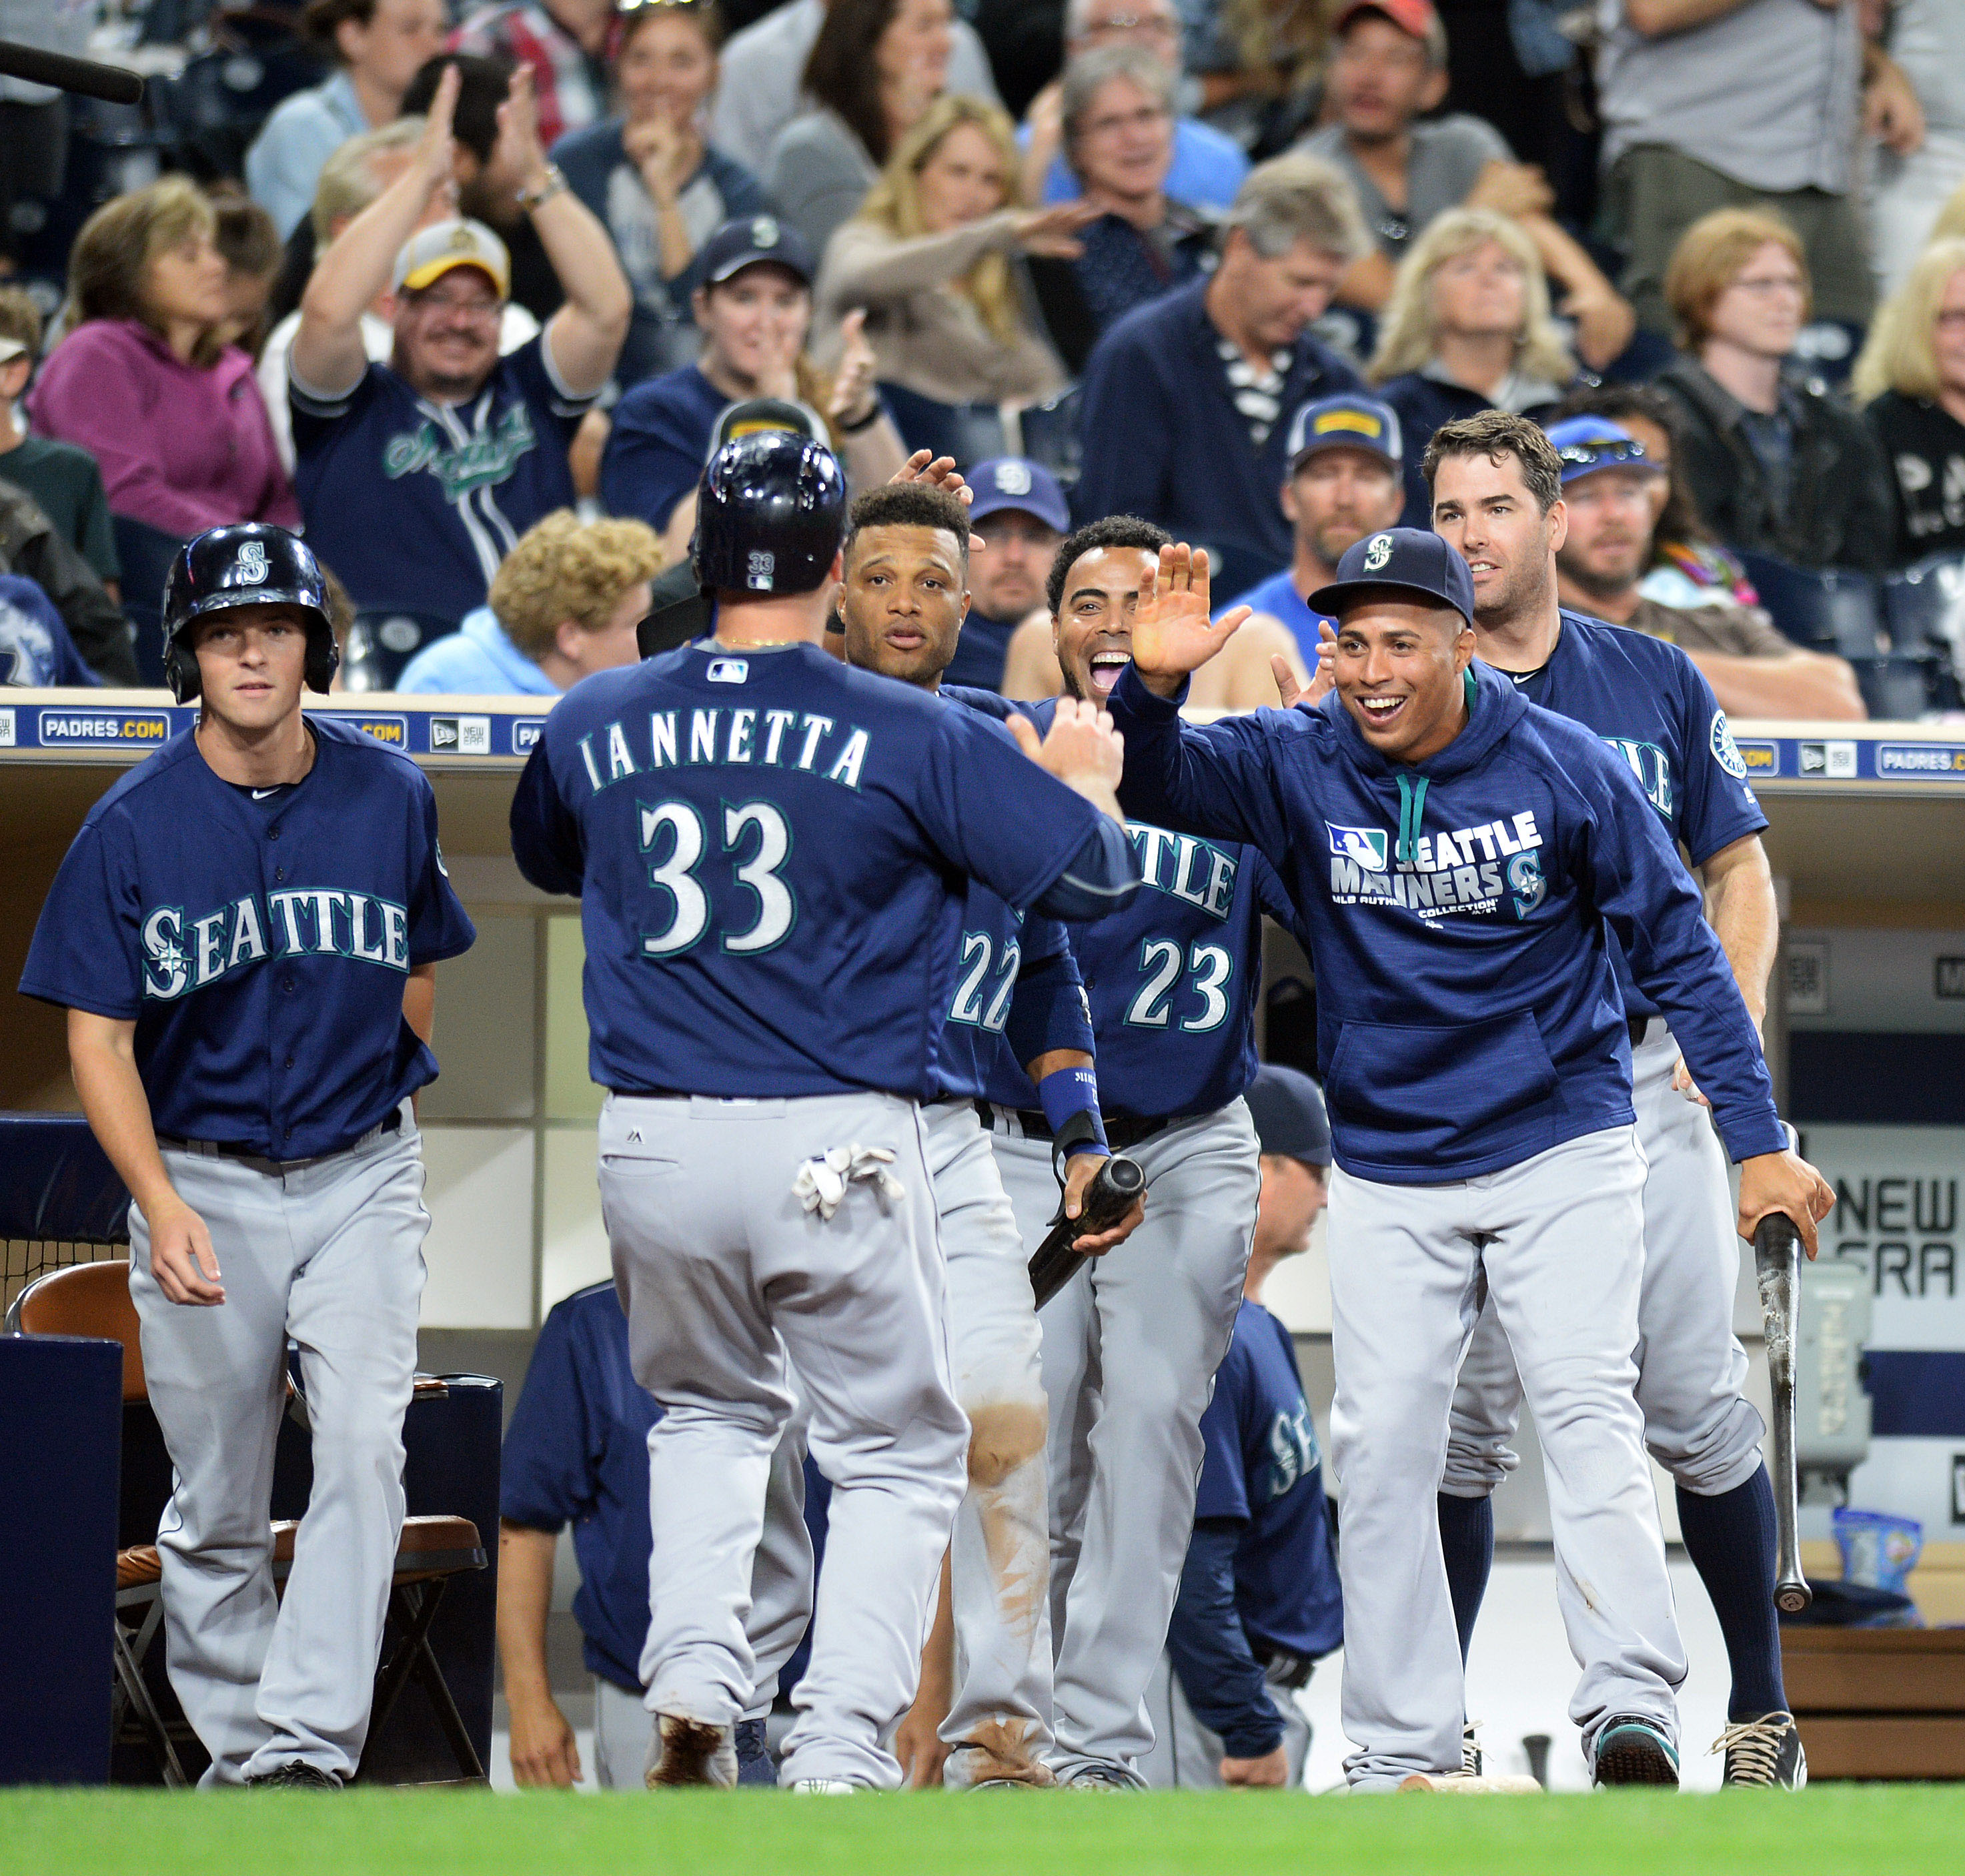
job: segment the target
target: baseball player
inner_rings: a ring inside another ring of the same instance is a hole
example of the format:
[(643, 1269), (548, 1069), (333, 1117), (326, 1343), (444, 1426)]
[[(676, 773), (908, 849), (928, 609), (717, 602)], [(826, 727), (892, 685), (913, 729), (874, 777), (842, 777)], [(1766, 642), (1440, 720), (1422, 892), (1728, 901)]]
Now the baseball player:
[(937, 1093), (935, 1044), (954, 983), (960, 882), (979, 877), (1017, 910), (1083, 919), (1128, 899), (1137, 879), (1114, 800), (1119, 748), (1096, 713), (1073, 710), (1043, 742), (1025, 726), (1015, 747), (992, 725), (831, 658), (820, 647), (845, 511), (844, 476), (823, 447), (776, 433), (730, 443), (706, 471), (699, 500), (696, 569), (719, 608), (714, 639), (580, 684), (558, 705), (521, 780), (511, 818), (515, 854), (535, 885), (582, 896), (593, 1077), (611, 1091), (600, 1122), (600, 1186), (638, 1379), (665, 1409), (651, 1438), (651, 1623), (640, 1667), (658, 1729), (647, 1776), (653, 1785), (734, 1782), (733, 1724), (751, 1701), (756, 1666), (744, 1627), (771, 1453), (791, 1411), (790, 1370), (809, 1404), (811, 1452), (834, 1488), (812, 1654), (779, 1779), (796, 1790), (892, 1788), (901, 1774), (884, 1739), (914, 1695), (934, 1582), (963, 1488), (970, 1428), (953, 1395), (943, 1311), (944, 1279), (919, 1103)]
[[(167, 674), (175, 697), (201, 701), (200, 722), (129, 772), (92, 809), (59, 870), (35, 932), (21, 988), (67, 1009), (72, 1073), (89, 1125), (132, 1193), (130, 1278), (149, 1391), (175, 1475), (159, 1535), (169, 1672), (185, 1714), (211, 1757), (204, 1784), (340, 1788), (360, 1765), (404, 1507), (402, 1423), (411, 1397), (427, 1218), (412, 1096), (439, 1072), (429, 1047), (437, 963), (468, 950), (475, 935), (444, 873), (433, 791), (413, 763), (333, 717), (303, 717), (302, 687), (326, 692), (336, 661), (321, 571), (304, 544), (279, 527), (252, 524), (214, 529), (187, 543), (171, 564), (165, 597)], [(313, 1485), (283, 1600), (275, 1594), (269, 1516), (275, 1438), (286, 1397), (288, 1340), (296, 1342), (312, 1432)]]
[[(1093, 1071), (1092, 1026), (1078, 970), (1061, 926), (1037, 915), (1020, 919), (988, 888), (972, 881), (963, 909), (955, 981), (941, 1044), (940, 1098), (923, 1109), (949, 1290), (956, 1394), (972, 1425), (969, 1482), (952, 1550), (949, 1632), (957, 1665), (933, 1649), (911, 1720), (917, 1733), (937, 1732), (947, 1756), (941, 1781), (963, 1788), (1002, 1783), (1049, 1785), (1052, 1709), (1046, 1399), (1039, 1357), (1040, 1337), (1024, 1245), (977, 1108), (999, 1059), (1029, 1075), (1057, 1138), (1067, 1210), (1074, 1212), (1105, 1155)], [(955, 494), (917, 484), (876, 488), (853, 504), (838, 610), (846, 658), (856, 666), (936, 691), (966, 627), (969, 516)], [(918, 1784), (942, 1755), (925, 1739), (911, 1739)], [(1081, 1240), (1085, 1250), (1102, 1253), (1125, 1235), (1124, 1229)]]
[[(1697, 868), (1713, 922), (1756, 1030), (1764, 1016), (1766, 985), (1778, 941), (1778, 910), (1761, 834), (1767, 825), (1710, 685), (1675, 645), (1558, 609), (1555, 561), (1565, 526), (1560, 489), (1593, 474), (1658, 475), (1630, 437), (1592, 418), (1559, 424), (1547, 436), (1527, 420), (1491, 410), (1441, 429), (1424, 456), (1436, 530), (1471, 563), (1476, 652), (1532, 702), (1587, 725), (1629, 767), (1662, 825)], [(1726, 1784), (1799, 1788), (1806, 1779), (1800, 1736), (1785, 1701), (1773, 1589), (1776, 1572), (1773, 1490), (1761, 1453), (1765, 1426), (1745, 1394), (1748, 1362), (1732, 1327), (1740, 1257), (1722, 1148), (1659, 1003), (1635, 981), (1620, 947), (1611, 956), (1629, 1016), (1635, 1107), (1644, 1159), (1644, 1274), (1639, 1299), (1636, 1395), (1651, 1453), (1674, 1476), (1684, 1540), (1708, 1589), (1727, 1644), (1733, 1680), (1723, 1749)], [(1439, 1510), (1465, 1651), (1492, 1558), (1491, 1491), (1516, 1462), (1510, 1446), (1522, 1394), (1507, 1339), (1491, 1301), (1463, 1365)]]
[[(1065, 1784), (1092, 1790), (1142, 1788), (1137, 1762), (1153, 1742), (1144, 1698), (1160, 1657), (1192, 1529), (1203, 1447), (1200, 1425), (1240, 1302), (1259, 1189), (1256, 1141), (1242, 1095), (1256, 1069), (1253, 1026), (1265, 901), (1286, 910), (1272, 873), (1253, 851), (1186, 838), (1133, 819), (1129, 825), (1147, 887), (1124, 911), (1074, 932), (1073, 944), (1091, 1002), (1100, 1105), (1110, 1145), (1139, 1160), (1150, 1185), (1147, 1218), (1120, 1253), (1088, 1265), (1042, 1311), (1044, 1378), (1049, 1400), (1056, 1773)], [(982, 691), (951, 692), (980, 708), (1023, 712), (1042, 728), (1073, 698), (1102, 702), (1129, 657), (1134, 610), (1151, 589), (1165, 532), (1134, 516), (1095, 522), (1066, 538), (1052, 563), (1047, 593), (1066, 699), (1012, 706)], [(1028, 1248), (1035, 1248), (1056, 1207), (1053, 1125), (1037, 1089), (1015, 1063), (1000, 1063), (989, 1083), (996, 1157)]]
[(1318, 974), (1320, 1060), (1333, 1128), (1330, 1254), (1336, 1384), (1332, 1453), (1343, 1489), (1347, 1771), (1355, 1789), (1462, 1778), (1463, 1681), (1436, 1511), (1455, 1376), (1484, 1295), (1492, 1297), (1545, 1443), (1563, 1615), (1583, 1675), (1571, 1707), (1597, 1783), (1676, 1783), (1674, 1690), (1684, 1673), (1635, 1397), (1644, 1170), (1631, 1102), (1629, 1040), (1605, 929), (1614, 930), (1637, 983), (1667, 1012), (1741, 1174), (1740, 1227), (1784, 1211), (1810, 1242), (1833, 1194), (1787, 1147), (1751, 1022), (1696, 893), (1626, 763), (1589, 731), (1526, 703), (1509, 679), (1472, 661), (1475, 594), (1467, 562), (1437, 536), (1401, 528), (1356, 543), (1311, 604), (1337, 619), (1336, 700), (1192, 729), (1177, 715), (1185, 677), (1240, 621), (1208, 621), (1205, 571), (1183, 548), (1167, 549), (1111, 704), (1128, 744), (1124, 799), (1139, 812), (1200, 834), (1258, 845), (1282, 873)]

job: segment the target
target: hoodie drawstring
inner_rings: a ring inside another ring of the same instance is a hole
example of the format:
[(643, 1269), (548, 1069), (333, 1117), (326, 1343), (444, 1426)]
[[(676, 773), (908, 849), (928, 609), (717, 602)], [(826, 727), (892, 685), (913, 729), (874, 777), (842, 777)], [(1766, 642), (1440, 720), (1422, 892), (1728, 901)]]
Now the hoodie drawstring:
[(1401, 796), (1400, 826), (1394, 858), (1402, 863), (1417, 864), (1417, 842), (1421, 830), (1425, 799), (1430, 784), (1427, 777), (1397, 774), (1395, 777)]

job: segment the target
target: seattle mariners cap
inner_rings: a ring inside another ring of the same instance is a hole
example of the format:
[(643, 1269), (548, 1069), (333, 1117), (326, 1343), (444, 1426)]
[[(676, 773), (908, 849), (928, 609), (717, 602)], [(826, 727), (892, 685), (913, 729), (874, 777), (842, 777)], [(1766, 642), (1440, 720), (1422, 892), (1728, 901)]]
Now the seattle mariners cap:
[(974, 466), (966, 477), (973, 494), (969, 515), (972, 523), (996, 513), (1013, 510), (1027, 513), (1060, 534), (1070, 532), (1070, 513), (1061, 486), (1049, 470), (1024, 458), (1009, 457), (987, 460)]
[(809, 406), (797, 401), (761, 397), (732, 404), (723, 411), (713, 429), (705, 462), (712, 460), (724, 446), (745, 436), (767, 433), (782, 433), (829, 446), (828, 433), (821, 416)]
[(1456, 609), (1471, 624), (1475, 605), (1471, 578), (1465, 560), (1440, 536), (1428, 531), (1397, 526), (1368, 536), (1346, 549), (1338, 565), (1336, 580), (1307, 596), (1311, 611), (1337, 617), (1345, 603), (1366, 590), (1392, 588), (1423, 595)]
[(1295, 1159), (1316, 1167), (1328, 1167), (1332, 1162), (1331, 1139), (1324, 1100), (1316, 1083), (1302, 1072), (1277, 1064), (1262, 1064), (1245, 1095), (1262, 1154)]
[(1286, 455), (1290, 473), (1294, 474), (1304, 460), (1320, 451), (1334, 448), (1356, 448), (1379, 458), (1397, 470), (1402, 466), (1402, 438), (1398, 417), (1390, 407), (1365, 396), (1347, 394), (1307, 403), (1298, 410), (1289, 430)]
[(393, 291), (423, 291), (450, 269), (464, 265), (476, 267), (489, 276), (501, 301), (509, 297), (510, 276), (509, 253), (503, 242), (492, 230), (478, 220), (462, 218), (442, 220), (419, 230), (398, 252), (392, 275)]
[(1645, 474), (1664, 474), (1663, 466), (1648, 458), (1641, 442), (1629, 432), (1612, 421), (1592, 416), (1580, 416), (1550, 425), (1547, 433), (1561, 462), (1561, 481), (1564, 485), (1603, 469), (1621, 468)]
[(799, 231), (769, 214), (725, 221), (706, 242), (699, 256), (703, 279), (709, 285), (722, 285), (750, 265), (767, 262), (781, 266), (809, 287), (816, 271), (811, 249)]

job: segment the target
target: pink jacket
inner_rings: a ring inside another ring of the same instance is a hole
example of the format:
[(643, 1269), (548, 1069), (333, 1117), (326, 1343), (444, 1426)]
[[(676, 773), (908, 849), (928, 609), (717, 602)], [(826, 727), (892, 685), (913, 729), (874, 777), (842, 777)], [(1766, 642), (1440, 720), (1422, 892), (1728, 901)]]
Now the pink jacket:
[(36, 430), (88, 449), (100, 465), (110, 509), (174, 536), (185, 538), (215, 526), (261, 520), (298, 530), (301, 513), (275, 445), (250, 356), (236, 347), (227, 347), (214, 365), (203, 368), (177, 359), (162, 339), (139, 321), (95, 320), (69, 333), (47, 359), (27, 403)]

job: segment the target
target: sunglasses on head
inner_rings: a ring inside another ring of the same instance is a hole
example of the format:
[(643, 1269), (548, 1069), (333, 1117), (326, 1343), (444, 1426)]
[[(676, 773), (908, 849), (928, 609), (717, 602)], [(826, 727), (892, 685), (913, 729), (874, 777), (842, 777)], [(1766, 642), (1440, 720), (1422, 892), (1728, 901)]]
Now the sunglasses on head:
[(1622, 465), (1653, 467), (1642, 444), (1634, 439), (1572, 443), (1562, 446), (1557, 453), (1566, 471), (1582, 472)]

